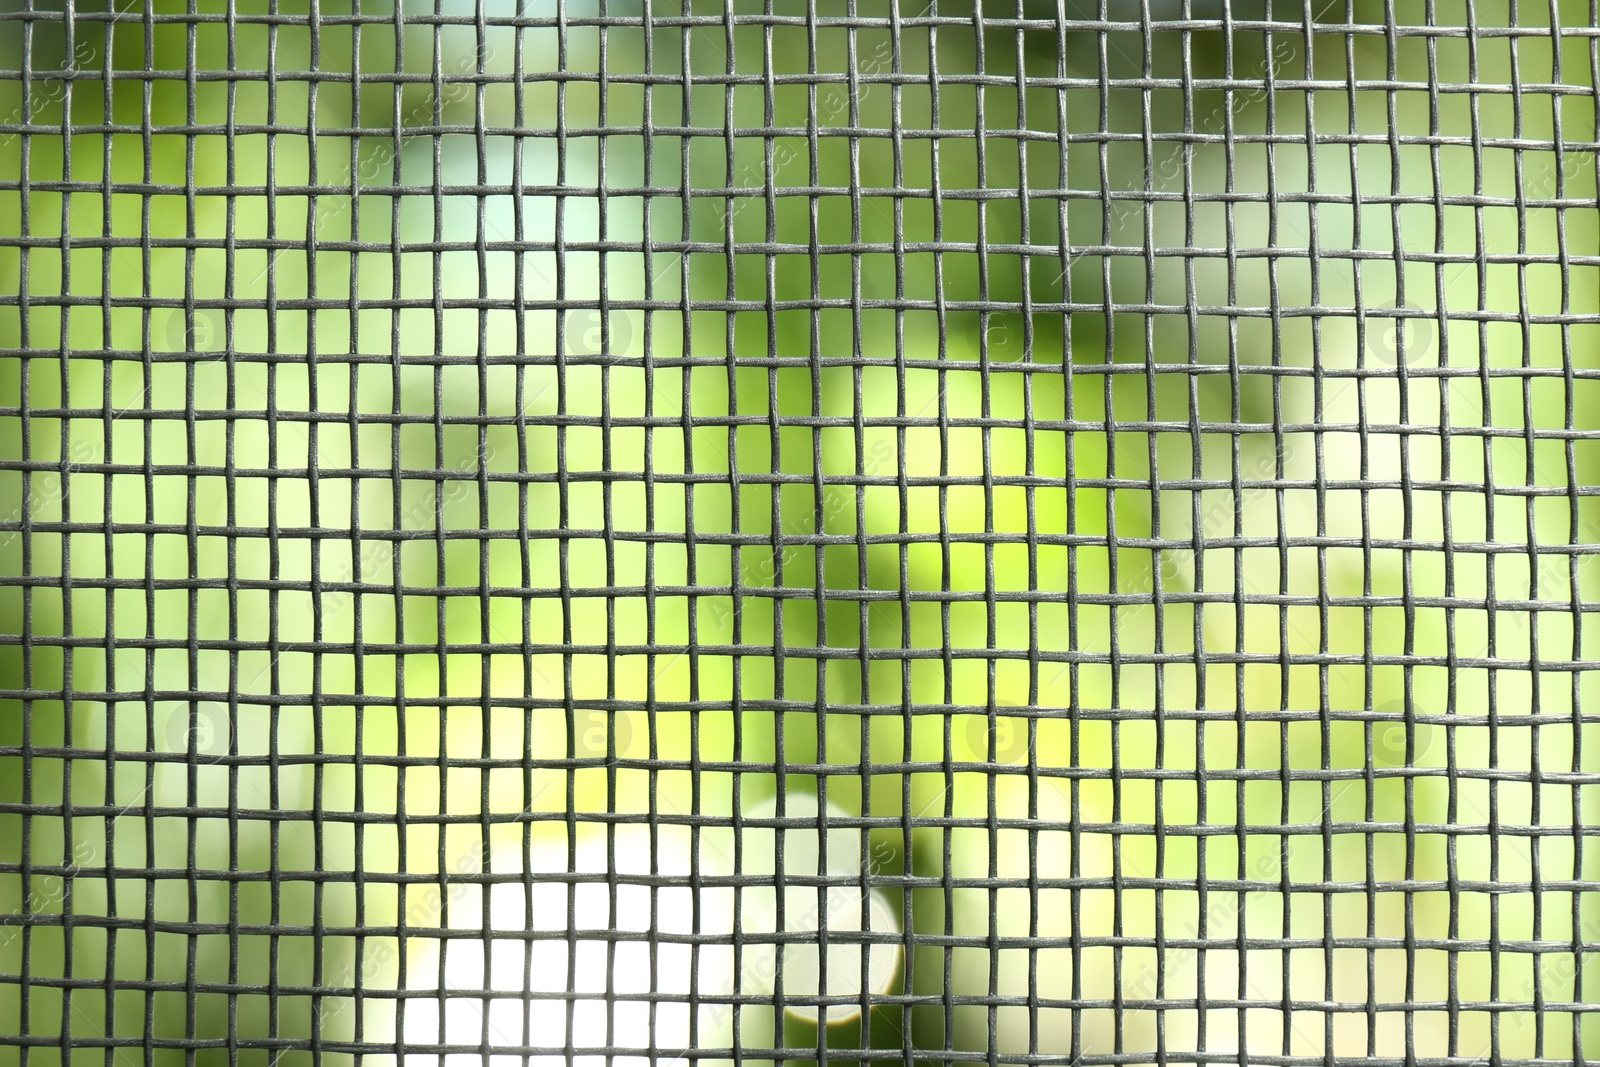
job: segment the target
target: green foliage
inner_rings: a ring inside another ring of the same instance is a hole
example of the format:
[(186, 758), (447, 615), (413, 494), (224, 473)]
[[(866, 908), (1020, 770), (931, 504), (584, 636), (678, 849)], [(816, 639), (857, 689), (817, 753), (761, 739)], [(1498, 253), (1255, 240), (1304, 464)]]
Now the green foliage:
[[(0, 124), (31, 121), (0, 153), (0, 337), (0, 575), (0, 686), (0, 910), (28, 924), (0, 926), (0, 1025), (7, 1033), (148, 1035), (162, 1064), (183, 1039), (215, 1040), (195, 1062), (227, 1062), (226, 1037), (353, 1040), (359, 1021), (335, 988), (395, 985), (399, 940), (347, 936), (436, 910), (394, 876), (439, 876), (482, 847), (486, 823), (648, 810), (721, 816), (788, 779), (890, 823), (872, 834), (895, 871), (938, 880), (909, 894), (916, 933), (1052, 938), (1030, 977), (1026, 953), (924, 947), (908, 968), (912, 993), (1037, 995), (1054, 1003), (1036, 1035), (1007, 1008), (891, 1007), (870, 1022), (872, 1046), (1089, 1052), (1116, 1040), (1105, 1003), (1247, 988), (1229, 949), (1122, 950), (1108, 935), (1173, 938), (1371, 939), (1369, 953), (1262, 949), (1265, 969), (1323, 1002), (1561, 1002), (1576, 995), (1580, 954), (1525, 955), (1497, 978), (1483, 942), (1597, 940), (1571, 890), (1501, 893), (1506, 884), (1600, 878), (1570, 829), (1595, 822), (1592, 634), (1570, 605), (1593, 599), (1596, 514), (1567, 491), (1593, 482), (1591, 379), (1600, 357), (1596, 226), (1594, 155), (1513, 145), (1593, 139), (1592, 61), (1579, 38), (1386, 35), (1384, 4), (1318, 14), (1375, 25), (1355, 36), (1170, 31), (1056, 34), (1049, 26), (862, 28), (739, 25), (609, 31), (601, 81), (599, 30), (576, 25), (559, 55), (550, 31), (342, 21), (350, 6), (319, 7), (317, 29), (208, 1), (195, 10), (238, 22), (8, 20), (0, 68), (34, 70), (33, 96), (0, 77)], [(1448, 1036), (1442, 1014), (1379, 1032), (1389, 1055), (1471, 1055), (1490, 1041), (1482, 1011)], [(1501, 1056), (1595, 1054), (1561, 1022), (1500, 1026)], [(1040, 872), (1079, 884), (995, 913), (982, 879)], [(31, 976), (159, 983), (141, 992), (17, 990)], [(1246, 1030), (1239, 1046), (1321, 1055), (1323, 1035)], [(941, 818), (1047, 821), (1033, 859), (1022, 831), (912, 825)], [(1366, 1028), (1339, 1019), (1332, 1051), (1365, 1055)], [(1146, 1012), (1129, 1011), (1126, 1049), (1155, 1047)], [(1444, 949), (1407, 974), (1405, 937)], [(771, 67), (774, 89), (718, 82)], [(1168, 1049), (1194, 1047), (1193, 1021), (1166, 1030)], [(1251, 890), (1192, 892), (1208, 879), (1251, 881)], [(1364, 907), (1364, 884), (1411, 889)], [(1113, 88), (1149, 68), (1162, 86)], [(1272, 76), (1273, 93), (1223, 86)]]

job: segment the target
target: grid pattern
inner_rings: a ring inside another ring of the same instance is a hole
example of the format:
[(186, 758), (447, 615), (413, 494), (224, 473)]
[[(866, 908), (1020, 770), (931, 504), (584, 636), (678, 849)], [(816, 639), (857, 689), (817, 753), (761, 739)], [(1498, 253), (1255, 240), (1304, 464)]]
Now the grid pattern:
[(0, 1064), (122, 1064), (918, 1062), (1007, 1064), (1573, 1064), (1599, 1057), (1600, 721), (1596, 716), (1600, 434), (1600, 9), (1594, 2), (945, 3), (362, 2), (3, 0), (0, 19)]

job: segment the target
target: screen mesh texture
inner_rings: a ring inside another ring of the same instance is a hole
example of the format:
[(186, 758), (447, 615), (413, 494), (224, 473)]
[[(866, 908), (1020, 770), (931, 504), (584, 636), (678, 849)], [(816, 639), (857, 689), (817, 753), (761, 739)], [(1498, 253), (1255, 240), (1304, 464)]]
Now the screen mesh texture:
[(1600, 6), (1432, 0), (707, 3), (600, 0), (0, 0), (0, 1063), (169, 1067), (358, 1063), (653, 1067), (738, 1063), (1548, 1065), (1600, 1057), (1594, 954), (1600, 946), (1600, 720), (1596, 716), (1600, 423)]

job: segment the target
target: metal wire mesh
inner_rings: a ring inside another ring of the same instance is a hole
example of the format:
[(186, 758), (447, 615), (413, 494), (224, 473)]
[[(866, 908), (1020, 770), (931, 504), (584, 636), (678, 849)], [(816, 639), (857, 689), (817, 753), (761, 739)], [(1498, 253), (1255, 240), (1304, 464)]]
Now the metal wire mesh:
[(1600, 1055), (1591, 961), (1600, 941), (1600, 730), (1594, 711), (1600, 257), (1595, 177), (1600, 8), (1475, 2), (820, 4), (155, 2), (0, 9), (0, 435), (0, 1063), (144, 1064), (769, 1062), (1554, 1064)]

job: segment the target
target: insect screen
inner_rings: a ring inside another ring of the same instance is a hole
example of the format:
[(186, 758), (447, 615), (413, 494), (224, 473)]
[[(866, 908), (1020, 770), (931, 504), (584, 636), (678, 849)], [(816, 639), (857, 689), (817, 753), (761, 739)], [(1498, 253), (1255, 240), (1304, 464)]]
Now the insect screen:
[(1056, 0), (666, 4), (635, 0), (0, 0), (0, 1062), (28, 1067), (291, 1067), (302, 1064), (684, 1067), (730, 1063), (1559, 1065), (1600, 1057), (1600, 622), (1600, 311), (1600, 9), (1594, 0)]

